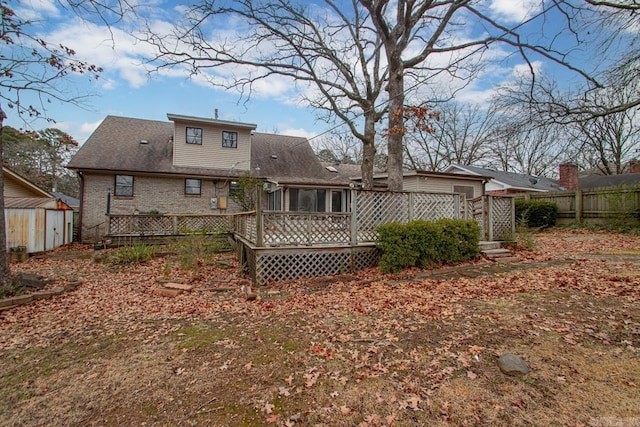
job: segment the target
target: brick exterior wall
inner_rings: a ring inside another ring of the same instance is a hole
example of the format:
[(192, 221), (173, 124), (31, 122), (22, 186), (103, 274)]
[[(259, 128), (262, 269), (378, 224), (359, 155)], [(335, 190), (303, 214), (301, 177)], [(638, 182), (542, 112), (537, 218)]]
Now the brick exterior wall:
[(82, 217), (82, 241), (89, 242), (100, 241), (106, 232), (107, 189), (111, 188), (110, 214), (129, 214), (156, 211), (163, 213), (189, 213), (193, 214), (214, 213), (228, 213), (240, 211), (235, 203), (228, 198), (227, 203), (227, 210), (211, 209), (210, 202), (212, 197), (228, 196), (229, 183), (224, 181), (216, 181), (209, 179), (202, 179), (200, 196), (185, 195), (185, 177), (138, 176), (134, 175), (134, 197), (119, 197), (112, 195), (115, 184), (114, 174), (89, 174), (85, 173)]
[(568, 190), (575, 190), (579, 188), (578, 166), (576, 164), (568, 163), (564, 163), (559, 166), (559, 173), (560, 177), (559, 181), (560, 185), (564, 187)]

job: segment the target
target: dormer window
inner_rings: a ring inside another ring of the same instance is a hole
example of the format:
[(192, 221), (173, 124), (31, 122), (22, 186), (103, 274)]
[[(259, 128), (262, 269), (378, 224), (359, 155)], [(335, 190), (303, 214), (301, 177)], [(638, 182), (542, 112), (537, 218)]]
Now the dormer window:
[(222, 134), (222, 147), (229, 148), (237, 148), (237, 144), (238, 134), (237, 132), (223, 131)]
[(202, 145), (202, 136), (203, 132), (202, 128), (190, 127), (186, 127), (186, 142), (187, 144), (191, 144)]

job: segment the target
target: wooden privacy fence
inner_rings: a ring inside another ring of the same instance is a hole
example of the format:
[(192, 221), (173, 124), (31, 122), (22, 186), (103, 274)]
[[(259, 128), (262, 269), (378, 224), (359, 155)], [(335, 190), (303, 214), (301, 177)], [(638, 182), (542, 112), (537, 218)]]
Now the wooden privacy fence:
[(631, 187), (612, 187), (544, 193), (540, 194), (528, 194), (521, 197), (530, 200), (542, 200), (554, 203), (558, 206), (558, 219), (567, 222), (581, 222), (587, 220), (606, 221), (610, 220), (635, 221), (640, 220), (640, 185)]

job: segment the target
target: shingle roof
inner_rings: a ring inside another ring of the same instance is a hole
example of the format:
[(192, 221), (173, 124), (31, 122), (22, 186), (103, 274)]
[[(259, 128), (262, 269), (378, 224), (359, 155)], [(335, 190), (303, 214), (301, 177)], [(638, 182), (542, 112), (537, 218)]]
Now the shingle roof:
[(626, 186), (640, 185), (640, 173), (626, 173), (628, 174), (611, 175), (601, 176), (595, 175), (579, 178), (579, 187), (582, 189), (625, 185)]
[(66, 204), (70, 207), (79, 207), (80, 205), (80, 200), (77, 198), (58, 192), (52, 192), (52, 195)]
[(468, 173), (487, 176), (491, 177), (493, 180), (510, 188), (522, 189), (532, 191), (558, 191), (563, 189), (556, 180), (546, 178), (511, 172), (500, 171), (473, 166), (463, 165), (453, 165), (447, 170), (457, 169)]
[(280, 184), (316, 184), (344, 186), (350, 184), (348, 178), (330, 171), (325, 168), (317, 158), (306, 138), (260, 133), (255, 133), (252, 138), (252, 169), (260, 168), (255, 174), (276, 181)]
[[(241, 170), (182, 167), (174, 166), (172, 162), (172, 142), (174, 123), (113, 116), (107, 116), (81, 148), (68, 165), (70, 169), (85, 170), (102, 170), (126, 172), (174, 174), (209, 177), (238, 177), (245, 173)], [(283, 184), (297, 184), (348, 185), (348, 181), (325, 169), (317, 159), (306, 138), (260, 133), (252, 134), (252, 168), (258, 176), (271, 179)], [(140, 140), (147, 140), (146, 144), (141, 144)]]

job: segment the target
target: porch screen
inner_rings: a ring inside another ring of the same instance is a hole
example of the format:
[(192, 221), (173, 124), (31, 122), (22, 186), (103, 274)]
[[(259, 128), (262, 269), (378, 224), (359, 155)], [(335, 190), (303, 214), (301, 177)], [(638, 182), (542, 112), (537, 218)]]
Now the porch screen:
[(326, 190), (322, 189), (294, 189), (289, 189), (289, 210), (292, 211), (317, 212), (326, 212)]

